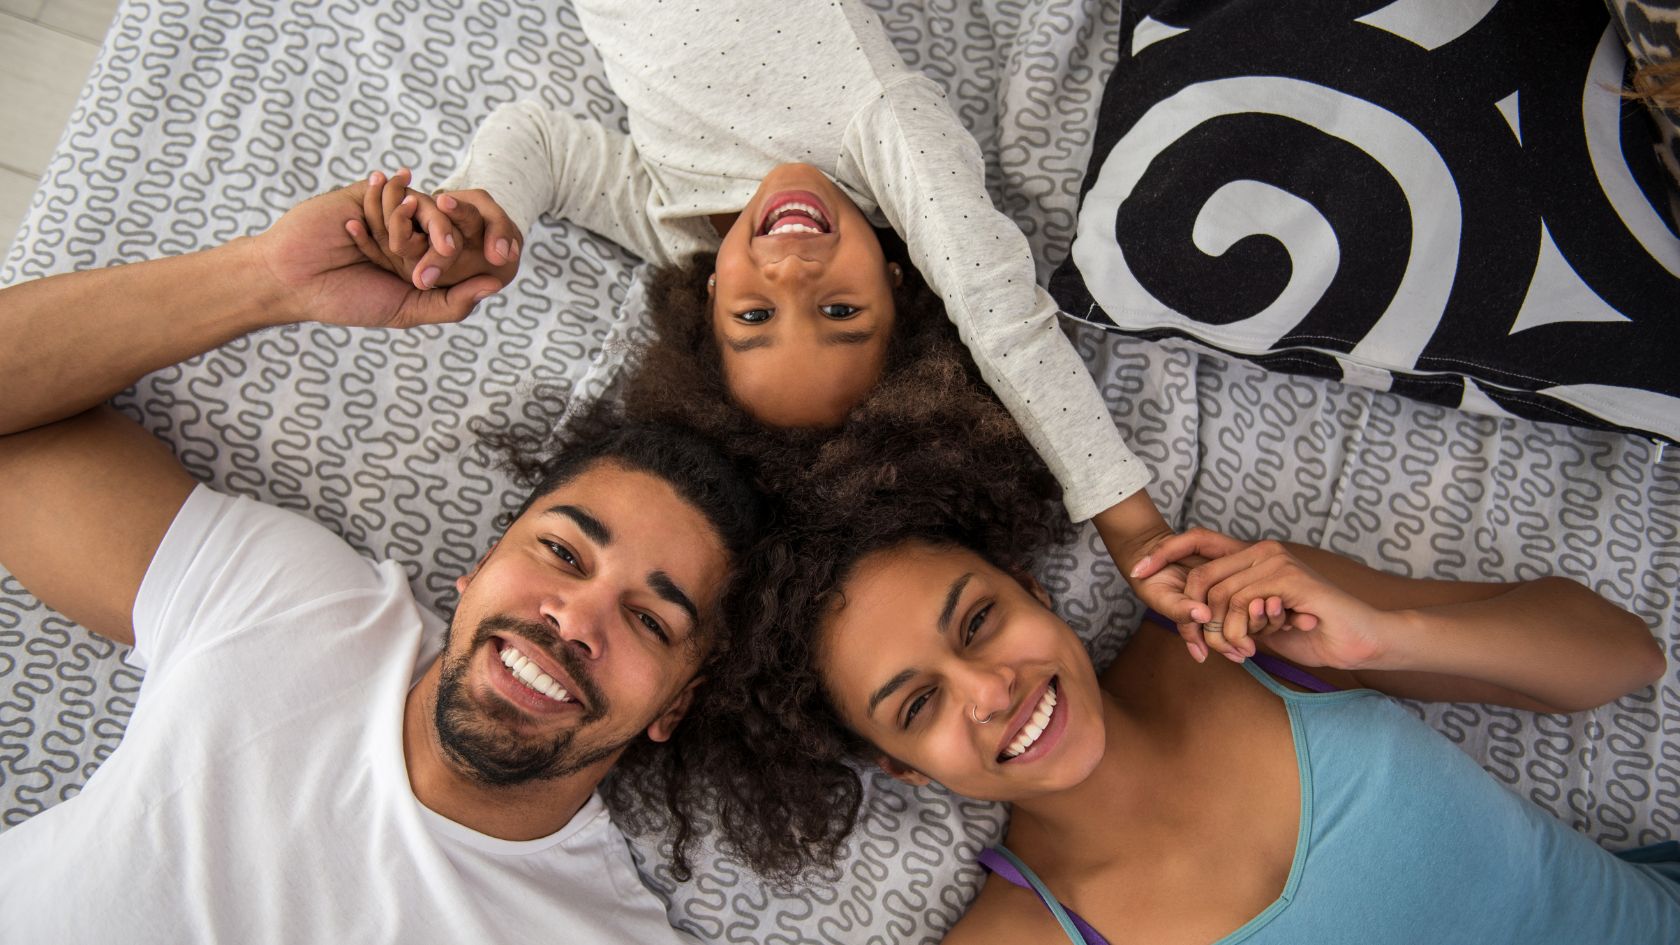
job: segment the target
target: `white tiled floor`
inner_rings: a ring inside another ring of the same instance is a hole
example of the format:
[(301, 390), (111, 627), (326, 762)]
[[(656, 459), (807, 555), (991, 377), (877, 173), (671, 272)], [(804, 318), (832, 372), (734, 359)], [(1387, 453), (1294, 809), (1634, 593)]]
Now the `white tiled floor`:
[(120, 0), (0, 0), (0, 247), (8, 247), (27, 208), (38, 178), (44, 171), (117, 8)]

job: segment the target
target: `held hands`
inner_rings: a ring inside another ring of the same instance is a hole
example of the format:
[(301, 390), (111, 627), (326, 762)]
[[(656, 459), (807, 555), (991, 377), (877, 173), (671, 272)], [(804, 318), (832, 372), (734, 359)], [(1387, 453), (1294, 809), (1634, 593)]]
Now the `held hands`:
[(358, 182), (305, 201), (283, 215), (270, 229), (250, 240), (257, 264), (271, 279), (284, 316), (291, 321), (315, 320), (327, 323), (367, 327), (401, 327), (461, 320), (483, 299), (503, 288), (504, 280), (492, 274), (466, 277), (445, 289), (420, 290), (394, 274), (388, 258), (370, 259), (364, 217), (369, 188), (368, 182)]
[(365, 225), (349, 230), (367, 258), (410, 281), (419, 290), (456, 285), (481, 275), (491, 275), (504, 285), (518, 273), (521, 233), (492, 197), (484, 190), (467, 190), (430, 196), (410, 188), (411, 173), (406, 168), (389, 177), (375, 171), (368, 179), (364, 199)]
[[(1199, 527), (1160, 541), (1134, 572), (1133, 581), (1174, 587), (1191, 600), (1204, 602), (1198, 618), (1177, 623), (1179, 633), (1198, 662), (1211, 650), (1238, 662), (1256, 654), (1256, 640), (1264, 638), (1271, 651), (1300, 665), (1356, 669), (1380, 659), (1383, 614), (1322, 578), (1279, 542), (1266, 541), (1250, 544)], [(1213, 559), (1188, 567), (1185, 560), (1199, 556)]]

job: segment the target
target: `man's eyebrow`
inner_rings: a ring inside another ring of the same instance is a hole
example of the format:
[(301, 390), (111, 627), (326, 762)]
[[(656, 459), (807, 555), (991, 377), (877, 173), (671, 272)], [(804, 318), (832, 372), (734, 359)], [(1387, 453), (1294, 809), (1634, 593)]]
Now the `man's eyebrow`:
[(822, 339), (822, 344), (826, 346), (853, 345), (858, 345), (866, 343), (874, 338), (878, 332), (874, 329), (833, 332)]
[(956, 607), (962, 592), (966, 585), (974, 575), (972, 571), (962, 575), (953, 582), (949, 589), (938, 619), (937, 626), (939, 632), (943, 633)]
[(773, 339), (765, 335), (758, 335), (749, 339), (743, 340), (738, 340), (730, 338), (725, 339), (729, 348), (736, 353), (740, 353), (756, 349), (768, 347), (773, 344)]
[(576, 506), (563, 504), (550, 507), (543, 514), (548, 515), (562, 515), (573, 520), (582, 532), (594, 543), (601, 546), (609, 545), (612, 540), (612, 533), (601, 521), (586, 511)]
[(868, 710), (866, 714), (872, 716), (880, 703), (889, 697), (918, 673), (917, 669), (906, 669), (895, 676), (872, 694), (868, 703)]
[(648, 583), (658, 597), (679, 607), (688, 615), (691, 623), (697, 623), (699, 618), (698, 609), (690, 597), (662, 570), (654, 570), (648, 574)]

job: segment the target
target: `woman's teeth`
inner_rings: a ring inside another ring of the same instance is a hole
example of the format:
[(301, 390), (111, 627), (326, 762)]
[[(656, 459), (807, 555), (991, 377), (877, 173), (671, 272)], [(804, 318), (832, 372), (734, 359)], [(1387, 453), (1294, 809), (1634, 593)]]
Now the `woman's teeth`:
[(512, 646), (504, 646), (500, 652), (500, 659), (515, 678), (528, 688), (539, 694), (558, 702), (569, 702), (569, 694), (552, 677), (541, 671), (535, 663), (517, 652)]
[(1019, 756), (1033, 746), (1044, 731), (1053, 715), (1057, 703), (1055, 687), (1049, 686), (1028, 722), (1007, 747), (1002, 756), (1005, 761)]
[[(819, 234), (827, 232), (827, 222), (818, 209), (811, 205), (796, 201), (791, 201), (778, 206), (767, 222), (763, 235), (778, 235), (794, 233), (808, 233)], [(786, 219), (794, 216), (798, 219)]]

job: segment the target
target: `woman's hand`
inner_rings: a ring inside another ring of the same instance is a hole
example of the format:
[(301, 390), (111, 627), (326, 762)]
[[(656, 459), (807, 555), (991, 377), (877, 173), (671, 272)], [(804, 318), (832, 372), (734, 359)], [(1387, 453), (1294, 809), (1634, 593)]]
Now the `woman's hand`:
[(1270, 651), (1300, 665), (1356, 670), (1381, 661), (1389, 616), (1330, 582), (1278, 541), (1263, 541), (1235, 550), (1192, 570), (1186, 581), (1186, 595), (1204, 598), (1215, 614), (1224, 616), (1203, 628), (1208, 635), (1218, 637), (1230, 653), (1246, 658), (1255, 655), (1257, 640), (1263, 639)]

